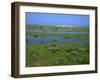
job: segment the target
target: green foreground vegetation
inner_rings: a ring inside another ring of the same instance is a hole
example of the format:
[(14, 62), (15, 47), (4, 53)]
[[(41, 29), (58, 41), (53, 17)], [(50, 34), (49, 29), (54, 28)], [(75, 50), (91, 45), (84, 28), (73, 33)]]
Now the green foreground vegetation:
[(26, 47), (26, 52), (27, 50), (26, 54), (27, 58), (26, 56), (26, 63), (27, 67), (40, 66), (49, 66), (56, 65), (54, 66), (59, 65), (70, 65), (85, 64), (89, 64), (89, 44), (85, 44), (81, 43), (82, 44), (70, 43), (65, 42), (63, 43), (58, 43), (60, 44), (56, 43), (49, 43), (51, 44), (47, 43), (49, 44), (45, 43), (41, 43), (29, 44), (27, 42)]

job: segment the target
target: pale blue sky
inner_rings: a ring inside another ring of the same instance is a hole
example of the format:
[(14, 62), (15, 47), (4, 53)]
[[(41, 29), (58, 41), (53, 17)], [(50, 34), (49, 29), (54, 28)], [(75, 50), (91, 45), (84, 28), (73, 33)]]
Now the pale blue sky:
[(83, 15), (69, 14), (58, 14), (44, 13), (40, 13), (26, 12), (26, 24), (39, 25), (60, 25), (75, 26), (89, 26), (89, 20), (90, 16), (88, 15)]

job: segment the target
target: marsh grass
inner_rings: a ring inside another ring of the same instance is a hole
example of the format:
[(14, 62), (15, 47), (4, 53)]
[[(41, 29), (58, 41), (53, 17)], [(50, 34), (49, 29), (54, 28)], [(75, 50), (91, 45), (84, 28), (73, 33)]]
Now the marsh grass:
[[(63, 40), (59, 43), (54, 39), (49, 43), (42, 42), (32, 43), (28, 43), (28, 41), (26, 38), (26, 67), (43, 66), (54, 66), (58, 65), (56, 66), (63, 65), (76, 65), (89, 64), (89, 43), (81, 43), (67, 42)], [(75, 32), (73, 31), (82, 32), (89, 32), (89, 28), (87, 27), (70, 27), (72, 28), (68, 27), (61, 27), (53, 26), (31, 25), (26, 25), (26, 29), (29, 30), (44, 30), (44, 32), (26, 32), (26, 36), (31, 36), (36, 38), (37, 37), (49, 37), (47, 36), (55, 37), (60, 36), (66, 39), (68, 38), (83, 39), (89, 39), (89, 34), (76, 34), (78, 35), (72, 34), (63, 34), (57, 33), (59, 34), (53, 34), (47, 33), (48, 29), (50, 31), (62, 31), (60, 30), (64, 31), (68, 31)]]
[(56, 31), (54, 32), (59, 31), (69, 31), (74, 32), (72, 31), (77, 32), (89, 32), (89, 27), (88, 26), (84, 27), (76, 26), (71, 27), (69, 26), (61, 27), (63, 26), (55, 26), (41, 25), (26, 25), (26, 30), (42, 30), (47, 31), (45, 30), (49, 31), (47, 30), (52, 31)]
[(75, 44), (69, 43), (62, 43), (58, 44), (58, 43), (53, 42), (51, 43), (46, 44), (48, 43), (37, 43), (31, 44), (27, 43), (26, 46), (27, 44), (26, 51), (27, 51), (26, 54), (26, 62), (27, 60), (26, 65), (27, 67), (40, 66), (45, 66), (60, 65), (72, 65), (85, 64), (89, 64), (89, 52), (86, 51), (90, 49), (86, 47), (88, 46), (89, 47), (89, 44), (78, 44), (73, 43)]

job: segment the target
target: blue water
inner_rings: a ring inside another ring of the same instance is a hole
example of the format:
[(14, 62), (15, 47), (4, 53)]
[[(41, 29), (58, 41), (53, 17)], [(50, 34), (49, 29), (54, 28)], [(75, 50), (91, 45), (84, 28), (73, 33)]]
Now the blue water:
[(58, 33), (63, 34), (88, 34), (88, 32), (75, 32), (67, 31), (69, 32), (65, 31), (67, 32), (63, 31), (57, 31), (55, 32), (51, 31), (39, 30), (25, 30), (28, 32), (44, 32), (52, 34), (60, 34)]
[(28, 43), (39, 43), (37, 42), (45, 43), (49, 43), (53, 41), (55, 41), (59, 43), (64, 41), (67, 42), (80, 43), (89, 43), (89, 40), (85, 39), (80, 39), (70, 38), (56, 37), (49, 37), (51, 36), (45, 37), (36, 37), (28, 36), (26, 39)]
[[(37, 37), (27, 36), (27, 38), (26, 39), (28, 43), (37, 43), (38, 42), (49, 43), (53, 41), (59, 42), (59, 43), (64, 41), (67, 42), (81, 43), (89, 43), (89, 40), (85, 39), (81, 39), (71, 38), (65, 38), (60, 36), (54, 37), (49, 36), (45, 37)], [(70, 34), (68, 35), (72, 34), (74, 35), (81, 34), (90, 34), (87, 32), (78, 32), (64, 31), (56, 31), (56, 32), (48, 30), (49, 31), (41, 30), (25, 30), (28, 32), (44, 32), (52, 34), (59, 34), (57, 33), (64, 34)]]
[(45, 32), (42, 30), (25, 30), (28, 32)]
[(88, 32), (47, 32), (53, 34), (59, 34), (57, 33), (64, 34), (88, 34)]

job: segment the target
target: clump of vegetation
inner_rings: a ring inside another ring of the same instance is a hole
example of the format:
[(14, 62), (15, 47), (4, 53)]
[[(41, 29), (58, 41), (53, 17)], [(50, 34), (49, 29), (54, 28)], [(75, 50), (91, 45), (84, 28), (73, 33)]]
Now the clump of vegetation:
[(35, 38), (39, 36), (38, 35), (34, 35)]
[(58, 49), (60, 48), (55, 47), (50, 47), (49, 50), (55, 53), (60, 50)]
[(28, 39), (26, 39), (26, 42), (28, 42)]

